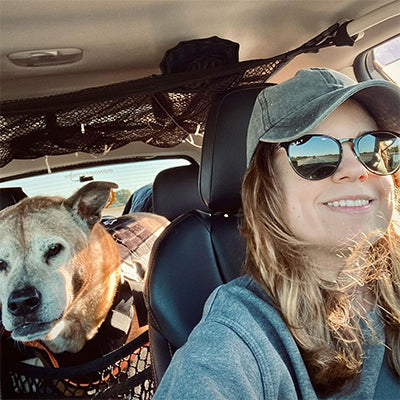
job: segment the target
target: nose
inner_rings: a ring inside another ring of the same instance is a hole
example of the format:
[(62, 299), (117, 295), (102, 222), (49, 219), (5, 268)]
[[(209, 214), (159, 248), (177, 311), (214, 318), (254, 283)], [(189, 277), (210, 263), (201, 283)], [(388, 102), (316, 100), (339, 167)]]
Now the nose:
[(368, 177), (368, 172), (367, 170), (358, 159), (356, 155), (353, 150), (353, 147), (351, 143), (344, 143), (343, 145), (342, 158), (339, 166), (332, 177), (334, 181), (339, 182), (354, 182), (358, 180), (365, 181)]
[(10, 294), (7, 305), (9, 312), (15, 316), (25, 316), (34, 312), (35, 312), (41, 303), (41, 294), (37, 289), (32, 286), (26, 286), (21, 289), (15, 290)]

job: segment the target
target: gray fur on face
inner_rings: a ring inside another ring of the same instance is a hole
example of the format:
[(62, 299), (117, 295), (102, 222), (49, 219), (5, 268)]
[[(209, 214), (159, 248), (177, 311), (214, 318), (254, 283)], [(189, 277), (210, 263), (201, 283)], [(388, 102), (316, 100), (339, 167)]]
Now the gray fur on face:
[[(98, 226), (94, 228), (108, 199), (110, 190), (115, 184), (104, 182), (94, 182), (85, 186), (68, 199), (52, 197), (36, 197), (23, 200), (16, 205), (7, 208), (0, 212), (0, 302), (3, 327), (11, 333), (12, 338), (19, 341), (47, 340), (54, 351), (78, 351), (85, 342), (96, 333), (99, 316), (88, 316), (85, 322), (76, 322), (76, 315), (94, 314), (96, 307), (94, 298), (102, 295), (97, 287), (111, 277), (101, 277), (101, 271), (111, 265), (119, 265), (119, 256), (117, 250), (107, 259), (110, 250), (107, 246), (116, 246), (111, 237)], [(82, 289), (90, 281), (97, 289), (97, 293), (80, 296), (79, 285)], [(116, 281), (115, 274), (111, 273), (113, 285)], [(106, 294), (112, 299), (112, 290)]]

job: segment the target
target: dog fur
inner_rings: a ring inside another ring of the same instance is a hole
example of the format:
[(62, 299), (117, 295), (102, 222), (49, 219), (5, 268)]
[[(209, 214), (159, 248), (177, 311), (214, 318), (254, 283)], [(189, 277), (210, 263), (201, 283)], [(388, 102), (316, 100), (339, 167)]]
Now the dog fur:
[(40, 340), (54, 353), (67, 352), (77, 353), (94, 336), (105, 319), (113, 301), (120, 278), (120, 257), (116, 244), (112, 238), (99, 223), (101, 212), (109, 199), (110, 189), (118, 187), (112, 182), (91, 182), (66, 199), (55, 197), (36, 197), (24, 199), (19, 203), (0, 212), (0, 303), (2, 318), (2, 324), (14, 340), (24, 342)]

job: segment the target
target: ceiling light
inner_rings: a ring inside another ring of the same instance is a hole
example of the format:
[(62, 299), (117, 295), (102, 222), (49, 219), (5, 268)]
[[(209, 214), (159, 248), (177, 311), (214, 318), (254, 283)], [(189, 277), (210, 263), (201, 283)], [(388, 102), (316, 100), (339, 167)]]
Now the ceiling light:
[(81, 49), (77, 48), (60, 48), (58, 49), (47, 49), (35, 50), (19, 52), (12, 53), (8, 55), (9, 60), (16, 65), (20, 66), (29, 67), (36, 67), (60, 65), (74, 63), (82, 59), (83, 53)]

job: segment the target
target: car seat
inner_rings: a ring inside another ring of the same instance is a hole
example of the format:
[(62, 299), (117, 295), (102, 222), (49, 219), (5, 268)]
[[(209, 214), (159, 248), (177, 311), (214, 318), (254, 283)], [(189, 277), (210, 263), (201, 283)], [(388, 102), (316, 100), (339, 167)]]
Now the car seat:
[(160, 171), (155, 178), (154, 183), (143, 186), (132, 194), (125, 206), (122, 215), (137, 212), (151, 212), (162, 216), (171, 221), (180, 215), (193, 209), (200, 209), (208, 212), (208, 209), (204, 204), (200, 196), (198, 188), (198, 180), (199, 168), (197, 164), (188, 165), (170, 168)]
[(175, 167), (164, 170), (158, 173), (153, 184), (153, 212), (164, 217), (171, 221), (188, 211), (195, 209), (202, 210), (206, 212), (209, 211), (201, 199), (198, 187), (199, 166), (196, 164), (190, 164), (190, 165)]
[(154, 377), (156, 386), (161, 379), (175, 351), (185, 343), (191, 331), (201, 318), (204, 303), (212, 291), (218, 286), (231, 280), (240, 275), (245, 255), (245, 242), (239, 233), (241, 200), (240, 193), (241, 182), (246, 169), (246, 136), (248, 123), (256, 96), (264, 86), (239, 87), (223, 95), (210, 109), (204, 137), (199, 180), (200, 193), (210, 212), (192, 210), (175, 219), (164, 231), (155, 243), (151, 256), (145, 295), (149, 314), (149, 329)]
[(15, 204), (26, 197), (28, 196), (26, 194), (21, 187), (3, 187), (5, 188), (0, 188), (0, 210), (1, 210), (7, 207)]

